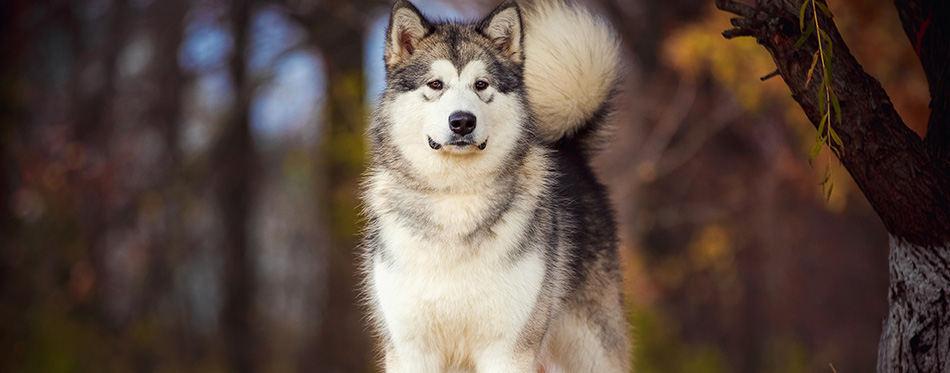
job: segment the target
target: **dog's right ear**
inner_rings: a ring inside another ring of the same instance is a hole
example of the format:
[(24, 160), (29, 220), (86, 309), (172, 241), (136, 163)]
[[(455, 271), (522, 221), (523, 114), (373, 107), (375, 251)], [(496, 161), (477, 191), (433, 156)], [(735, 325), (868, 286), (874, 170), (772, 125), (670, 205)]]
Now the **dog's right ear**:
[(387, 35), (387, 40), (384, 59), (387, 66), (392, 66), (410, 57), (415, 51), (420, 40), (426, 35), (432, 31), (432, 26), (418, 10), (417, 8), (408, 1), (404, 0), (398, 0), (393, 7), (391, 14)]

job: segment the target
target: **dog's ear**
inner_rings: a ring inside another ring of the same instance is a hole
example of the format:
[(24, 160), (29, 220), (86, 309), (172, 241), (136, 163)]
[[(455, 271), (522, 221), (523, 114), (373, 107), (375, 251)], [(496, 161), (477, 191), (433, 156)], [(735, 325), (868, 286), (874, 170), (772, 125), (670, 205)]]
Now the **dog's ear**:
[(513, 1), (506, 1), (497, 7), (484, 19), (478, 24), (478, 30), (484, 35), (489, 38), (500, 51), (511, 60), (517, 63), (521, 63), (523, 59), (523, 51), (522, 47), (523, 35), (523, 31), (521, 14), (519, 6)]
[(387, 66), (392, 66), (406, 59), (414, 53), (420, 40), (426, 35), (432, 31), (432, 26), (418, 10), (417, 8), (408, 1), (404, 0), (399, 0), (394, 5), (391, 14), (387, 35), (387, 40), (384, 58)]

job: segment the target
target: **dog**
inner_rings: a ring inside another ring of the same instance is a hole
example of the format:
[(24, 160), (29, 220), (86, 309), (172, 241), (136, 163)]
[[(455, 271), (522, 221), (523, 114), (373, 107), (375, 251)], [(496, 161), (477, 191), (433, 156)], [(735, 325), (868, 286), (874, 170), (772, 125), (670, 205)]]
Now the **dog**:
[(501, 4), (479, 23), (431, 22), (410, 1), (398, 0), (392, 8), (385, 46), (386, 88), (367, 131), (371, 162), (363, 182), (362, 199), (366, 226), (361, 250), (364, 300), (387, 372), (625, 372), (630, 370), (630, 342), (623, 297), (615, 224), (605, 187), (597, 181), (589, 163), (591, 155), (604, 140), (602, 133), (620, 69), (618, 39), (605, 21), (576, 6), (562, 3)]

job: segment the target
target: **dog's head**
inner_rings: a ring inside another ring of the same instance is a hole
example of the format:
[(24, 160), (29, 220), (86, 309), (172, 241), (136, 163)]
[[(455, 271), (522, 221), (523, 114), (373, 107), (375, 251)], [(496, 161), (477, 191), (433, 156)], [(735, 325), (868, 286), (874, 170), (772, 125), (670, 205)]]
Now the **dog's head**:
[[(510, 152), (518, 147), (529, 129), (524, 97), (522, 40), (523, 34), (520, 10), (513, 1), (502, 4), (480, 22), (469, 24), (429, 22), (409, 1), (401, 0), (394, 5), (387, 34), (385, 57), (387, 88), (382, 109), (390, 124), (386, 130), (393, 144), (418, 171), (450, 177), (466, 170), (476, 173), (480, 169), (497, 168)], [(456, 168), (451, 172), (446, 172), (445, 168)]]

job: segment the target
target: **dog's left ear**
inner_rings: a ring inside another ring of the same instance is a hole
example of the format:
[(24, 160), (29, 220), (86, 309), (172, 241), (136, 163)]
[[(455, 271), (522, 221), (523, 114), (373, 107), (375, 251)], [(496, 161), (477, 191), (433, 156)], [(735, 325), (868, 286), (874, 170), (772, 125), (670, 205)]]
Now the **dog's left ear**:
[(517, 63), (523, 62), (523, 50), (522, 46), (523, 36), (523, 29), (520, 8), (514, 1), (506, 1), (497, 7), (484, 19), (478, 25), (478, 29), (483, 35), (487, 36), (502, 53), (511, 60)]
[(429, 22), (415, 6), (406, 0), (398, 0), (394, 5), (391, 13), (390, 22), (387, 33), (388, 34), (384, 58), (387, 67), (394, 65), (407, 59), (414, 53), (419, 43), (423, 37), (432, 32), (432, 26)]

